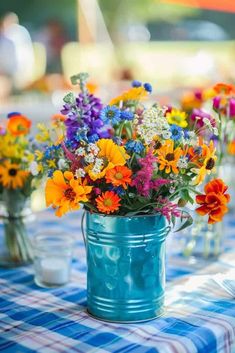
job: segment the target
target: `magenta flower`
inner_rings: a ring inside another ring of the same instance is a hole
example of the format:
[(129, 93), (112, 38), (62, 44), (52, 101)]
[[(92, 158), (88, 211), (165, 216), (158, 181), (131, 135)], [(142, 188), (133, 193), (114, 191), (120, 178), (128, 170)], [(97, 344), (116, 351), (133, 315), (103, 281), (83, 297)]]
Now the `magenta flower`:
[(203, 121), (205, 118), (209, 120), (212, 126), (215, 127), (216, 125), (216, 123), (212, 116), (209, 114), (200, 109), (193, 109), (192, 113), (190, 117), (192, 120), (197, 122), (197, 126), (198, 124), (200, 127), (204, 126), (204, 121)]
[(152, 185), (151, 181), (154, 169), (154, 163), (158, 162), (157, 161), (157, 158), (153, 155), (152, 150), (153, 149), (150, 149), (145, 157), (138, 160), (139, 163), (142, 168), (138, 171), (131, 185), (136, 187), (139, 194), (143, 196), (148, 197), (153, 185)]
[(216, 112), (217, 111), (220, 109), (221, 97), (219, 96), (217, 96), (213, 98), (213, 108)]
[(228, 106), (229, 110), (229, 117), (234, 118), (235, 118), (235, 98), (230, 98), (229, 103), (229, 108)]
[(171, 113), (171, 112), (173, 108), (172, 106), (168, 105), (166, 106), (165, 117), (167, 113)]
[(138, 171), (131, 185), (136, 187), (139, 194), (145, 197), (147, 197), (150, 195), (150, 191), (159, 189), (162, 186), (171, 183), (171, 181), (167, 179), (158, 179), (152, 180), (154, 168), (154, 164), (157, 162), (157, 158), (153, 155), (153, 153), (152, 149), (150, 149), (145, 157), (138, 160), (142, 168)]
[(204, 100), (203, 99), (202, 92), (201, 90), (195, 90), (194, 93), (195, 98), (199, 100), (200, 101)]
[(168, 222), (170, 222), (172, 218), (172, 216), (176, 217), (180, 217), (181, 216), (181, 212), (178, 208), (178, 205), (171, 202), (167, 199), (162, 197), (159, 197), (158, 200), (159, 204), (163, 205), (160, 207), (155, 208), (156, 211), (167, 218)]

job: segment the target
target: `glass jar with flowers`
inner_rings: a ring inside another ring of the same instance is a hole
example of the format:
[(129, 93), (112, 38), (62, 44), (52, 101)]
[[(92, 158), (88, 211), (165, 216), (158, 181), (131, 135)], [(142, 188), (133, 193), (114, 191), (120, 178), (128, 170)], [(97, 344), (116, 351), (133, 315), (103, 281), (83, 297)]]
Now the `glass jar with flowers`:
[[(201, 92), (200, 109), (197, 101), (191, 101), (191, 109), (188, 116), (188, 124), (191, 129), (197, 129), (198, 136), (210, 142), (210, 150), (206, 151), (202, 149), (202, 153), (207, 154), (207, 158), (204, 165), (200, 168), (199, 183), (201, 186), (201, 193), (205, 187), (206, 200), (211, 196), (211, 189), (208, 196), (208, 191), (205, 185), (212, 177), (223, 178), (228, 185), (232, 187), (231, 169), (232, 165), (229, 155), (229, 151), (232, 150), (232, 142), (235, 136), (235, 109), (234, 86), (220, 83), (212, 87)], [(221, 219), (220, 215), (222, 210), (221, 204), (216, 198), (214, 201), (217, 208), (209, 218), (209, 222), (204, 221), (196, 214), (204, 215), (210, 213), (208, 208), (200, 207), (196, 210), (195, 221), (189, 230), (184, 232), (185, 247), (183, 251), (184, 255), (189, 256), (193, 255), (197, 258), (203, 257), (206, 259), (212, 259), (218, 257), (223, 249), (224, 224), (215, 222)], [(222, 209), (227, 213), (227, 206)], [(207, 175), (205, 180), (204, 178), (205, 172)], [(185, 98), (182, 102), (184, 107)], [(198, 197), (199, 202), (201, 202), (200, 198)], [(214, 152), (216, 148), (216, 156)]]
[[(134, 81), (128, 91), (111, 100), (108, 105), (103, 105), (100, 100), (89, 93), (86, 86), (87, 74), (80, 74), (72, 77), (72, 82), (80, 85), (80, 93), (76, 96), (70, 92), (64, 99), (65, 104), (61, 112), (65, 118), (59, 120), (60, 131), (64, 133), (54, 144), (50, 142), (48, 147), (53, 161), (45, 189), (47, 205), (56, 209), (56, 215), (60, 217), (67, 212), (79, 209), (82, 204), (85, 211), (84, 241), (86, 245), (88, 270), (87, 275), (87, 306), (90, 314), (101, 319), (122, 322), (133, 322), (154, 318), (162, 314), (164, 301), (165, 273), (165, 238), (178, 217), (182, 220), (181, 229), (191, 224), (192, 219), (184, 207), (187, 202), (194, 203), (194, 196), (197, 192), (197, 185), (207, 172), (206, 166), (210, 157), (214, 158), (214, 145), (199, 140), (196, 131), (187, 131), (186, 115), (173, 112), (169, 115), (166, 108), (155, 103), (147, 107), (142, 103), (151, 94), (152, 88), (150, 84)], [(222, 207), (220, 216), (226, 211), (225, 206), (229, 197), (224, 195), (226, 188), (221, 180), (217, 180)], [(210, 215), (214, 208), (214, 200), (205, 200), (202, 194), (198, 200), (201, 206), (210, 207)], [(62, 162), (58, 168), (58, 159)]]
[(31, 194), (34, 189), (33, 183), (34, 175), (38, 173), (34, 169), (34, 162), (33, 146), (30, 139), (26, 136), (30, 133), (31, 121), (19, 113), (10, 113), (7, 120), (2, 122), (0, 137), (0, 181), (1, 211), (0, 218), (2, 223), (1, 226), (4, 236), (1, 236), (0, 266), (16, 266), (32, 262), (32, 250), (30, 240), (27, 235), (26, 221), (29, 215), (29, 199)]

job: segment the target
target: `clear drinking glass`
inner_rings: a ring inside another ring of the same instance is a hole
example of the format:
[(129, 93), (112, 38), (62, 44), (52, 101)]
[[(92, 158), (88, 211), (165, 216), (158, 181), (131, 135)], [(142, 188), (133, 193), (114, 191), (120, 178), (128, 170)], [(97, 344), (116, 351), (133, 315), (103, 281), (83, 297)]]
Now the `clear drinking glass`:
[(70, 279), (71, 266), (73, 254), (73, 250), (75, 239), (71, 236), (67, 234), (63, 233), (55, 232), (48, 232), (37, 234), (34, 238), (33, 246), (34, 250), (34, 259), (35, 279), (35, 283), (39, 286), (49, 288), (62, 286), (68, 283)]

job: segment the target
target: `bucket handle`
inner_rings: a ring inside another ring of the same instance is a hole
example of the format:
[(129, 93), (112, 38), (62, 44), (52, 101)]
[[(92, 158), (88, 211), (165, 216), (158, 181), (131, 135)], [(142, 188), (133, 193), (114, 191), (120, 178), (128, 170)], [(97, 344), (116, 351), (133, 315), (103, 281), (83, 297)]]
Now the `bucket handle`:
[(84, 241), (85, 249), (87, 248), (87, 243), (85, 234), (84, 227), (85, 217), (86, 211), (84, 210), (82, 215), (81, 222), (81, 228), (83, 240)]

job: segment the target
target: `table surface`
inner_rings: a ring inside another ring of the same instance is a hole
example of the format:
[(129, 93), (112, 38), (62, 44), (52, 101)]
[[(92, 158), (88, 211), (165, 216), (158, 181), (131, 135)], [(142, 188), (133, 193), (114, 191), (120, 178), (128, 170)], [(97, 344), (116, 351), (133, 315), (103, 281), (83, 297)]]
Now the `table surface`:
[[(32, 266), (0, 271), (0, 351), (7, 353), (31, 353), (35, 352), (48, 353), (105, 353), (109, 352), (122, 353), (155, 353), (197, 353), (232, 352), (235, 339), (235, 301), (227, 293), (207, 277), (214, 273), (225, 272), (235, 265), (235, 221), (232, 215), (226, 216), (226, 227), (225, 252), (216, 262), (209, 262), (202, 260), (193, 261), (183, 258), (178, 251), (179, 240), (177, 235), (173, 234), (169, 236), (167, 250), (167, 268), (166, 275), (167, 279), (165, 313), (161, 318), (139, 324), (113, 324), (97, 320), (89, 317), (86, 311), (86, 267), (85, 252), (80, 229), (81, 212), (72, 213), (61, 219), (55, 219), (52, 211), (44, 211), (37, 214), (37, 222), (32, 224), (32, 231), (61, 230), (77, 236), (76, 258), (73, 263), (71, 282), (66, 286), (54, 289), (46, 289), (38, 288), (34, 283)], [(0, 234), (2, 229), (0, 224)]]

